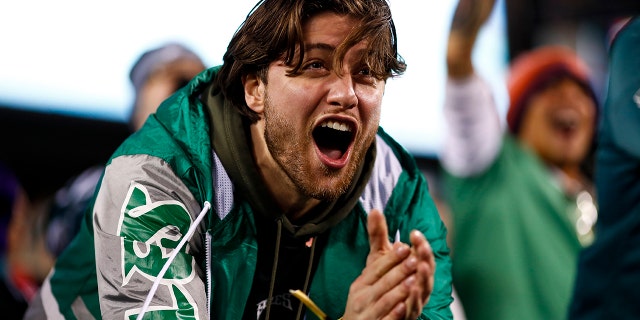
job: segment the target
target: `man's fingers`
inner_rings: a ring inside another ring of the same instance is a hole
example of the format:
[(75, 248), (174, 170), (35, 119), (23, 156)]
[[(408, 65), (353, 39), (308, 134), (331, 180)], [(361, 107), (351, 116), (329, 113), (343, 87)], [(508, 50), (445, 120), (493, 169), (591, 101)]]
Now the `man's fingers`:
[(417, 282), (418, 280), (416, 274), (411, 274), (413, 275), (406, 276), (394, 286), (386, 291), (387, 292), (377, 299), (372, 309), (377, 314), (385, 314), (389, 315), (383, 319), (407, 319), (411, 318), (416, 319), (420, 313), (422, 308), (420, 298), (420, 294), (417, 289)]
[(429, 260), (434, 260), (432, 249), (428, 241), (424, 235), (420, 232), (416, 230), (413, 230), (410, 235), (410, 239), (412, 246), (417, 253), (420, 259)]
[(391, 244), (388, 238), (388, 229), (384, 215), (378, 209), (372, 209), (368, 216), (367, 226), (368, 230), (370, 246), (370, 254), (391, 249)]
[[(424, 235), (418, 231), (412, 231), (409, 238), (411, 245), (399, 242), (391, 243), (385, 217), (379, 210), (372, 210), (368, 215), (367, 227), (371, 250), (367, 259), (367, 266), (361, 275), (351, 286), (349, 295), (351, 304), (356, 306), (369, 305), (367, 313), (382, 315), (387, 314), (383, 319), (400, 319), (417, 318), (425, 304), (429, 299), (433, 286), (433, 279), (435, 267), (435, 260), (431, 247)], [(349, 311), (359, 310), (349, 307)]]
[(360, 278), (363, 285), (380, 287), (380, 290), (385, 290), (395, 285), (398, 281), (416, 271), (416, 266), (417, 258), (413, 258), (412, 261), (415, 261), (411, 267), (404, 266), (405, 275), (390, 276), (389, 274), (396, 274), (390, 271), (402, 264), (412, 253), (412, 251), (408, 245), (403, 243), (395, 243), (387, 253), (378, 255), (375, 259), (370, 253), (367, 263), (367, 267), (363, 271)]
[(415, 230), (411, 232), (410, 239), (412, 246), (412, 250), (421, 262), (418, 267), (418, 272), (416, 273), (419, 279), (422, 283), (421, 299), (426, 304), (428, 301), (434, 285), (434, 277), (436, 265), (435, 260), (431, 246), (422, 233)]

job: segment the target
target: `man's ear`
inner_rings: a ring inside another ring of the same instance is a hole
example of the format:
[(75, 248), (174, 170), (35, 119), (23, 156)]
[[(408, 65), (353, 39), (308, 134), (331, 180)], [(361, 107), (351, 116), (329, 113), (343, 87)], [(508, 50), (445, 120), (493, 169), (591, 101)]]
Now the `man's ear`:
[(264, 109), (265, 93), (265, 89), (264, 84), (257, 75), (254, 73), (252, 74), (245, 75), (242, 79), (245, 95), (245, 100), (249, 108), (258, 114), (262, 114)]

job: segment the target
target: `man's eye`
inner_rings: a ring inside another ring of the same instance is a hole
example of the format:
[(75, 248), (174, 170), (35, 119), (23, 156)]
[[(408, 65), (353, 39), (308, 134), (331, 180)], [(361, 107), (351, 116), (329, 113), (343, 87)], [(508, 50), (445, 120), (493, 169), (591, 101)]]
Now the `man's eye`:
[(373, 71), (370, 67), (363, 67), (358, 70), (357, 75), (363, 78), (368, 78), (375, 77), (375, 75)]
[(359, 72), (360, 75), (366, 76), (370, 76), (372, 75), (371, 70), (370, 68), (366, 67), (367, 68), (362, 68)]
[(319, 69), (324, 67), (324, 66), (321, 62), (317, 62), (311, 62), (307, 64), (306, 68), (309, 69)]

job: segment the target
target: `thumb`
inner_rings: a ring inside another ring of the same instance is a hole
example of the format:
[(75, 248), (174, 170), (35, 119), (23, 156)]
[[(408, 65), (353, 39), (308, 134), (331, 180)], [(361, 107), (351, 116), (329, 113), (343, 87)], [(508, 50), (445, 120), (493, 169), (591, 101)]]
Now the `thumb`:
[(381, 211), (377, 209), (374, 209), (369, 212), (367, 224), (370, 246), (370, 253), (374, 253), (389, 250), (392, 246), (388, 238), (388, 229), (385, 218)]

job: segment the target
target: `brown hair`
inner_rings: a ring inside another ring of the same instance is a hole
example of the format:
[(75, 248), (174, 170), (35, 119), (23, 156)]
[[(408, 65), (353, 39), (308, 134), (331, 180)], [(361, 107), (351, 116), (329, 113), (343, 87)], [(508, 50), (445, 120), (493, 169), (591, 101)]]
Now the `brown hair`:
[(365, 60), (376, 78), (383, 80), (403, 73), (407, 66), (397, 52), (397, 42), (395, 28), (387, 0), (260, 0), (234, 35), (223, 58), (223, 64), (216, 78), (216, 85), (225, 97), (237, 107), (240, 113), (253, 122), (258, 121), (258, 115), (246, 105), (242, 80), (243, 76), (256, 73), (265, 83), (267, 70), (270, 63), (282, 58), (290, 68), (288, 75), (293, 76), (297, 75), (301, 67), (304, 57), (302, 26), (308, 19), (320, 13), (331, 12), (341, 15), (349, 15), (361, 21), (360, 25), (352, 31), (336, 50), (334, 65), (340, 71), (343, 58), (349, 48), (363, 40), (368, 39), (368, 55)]

